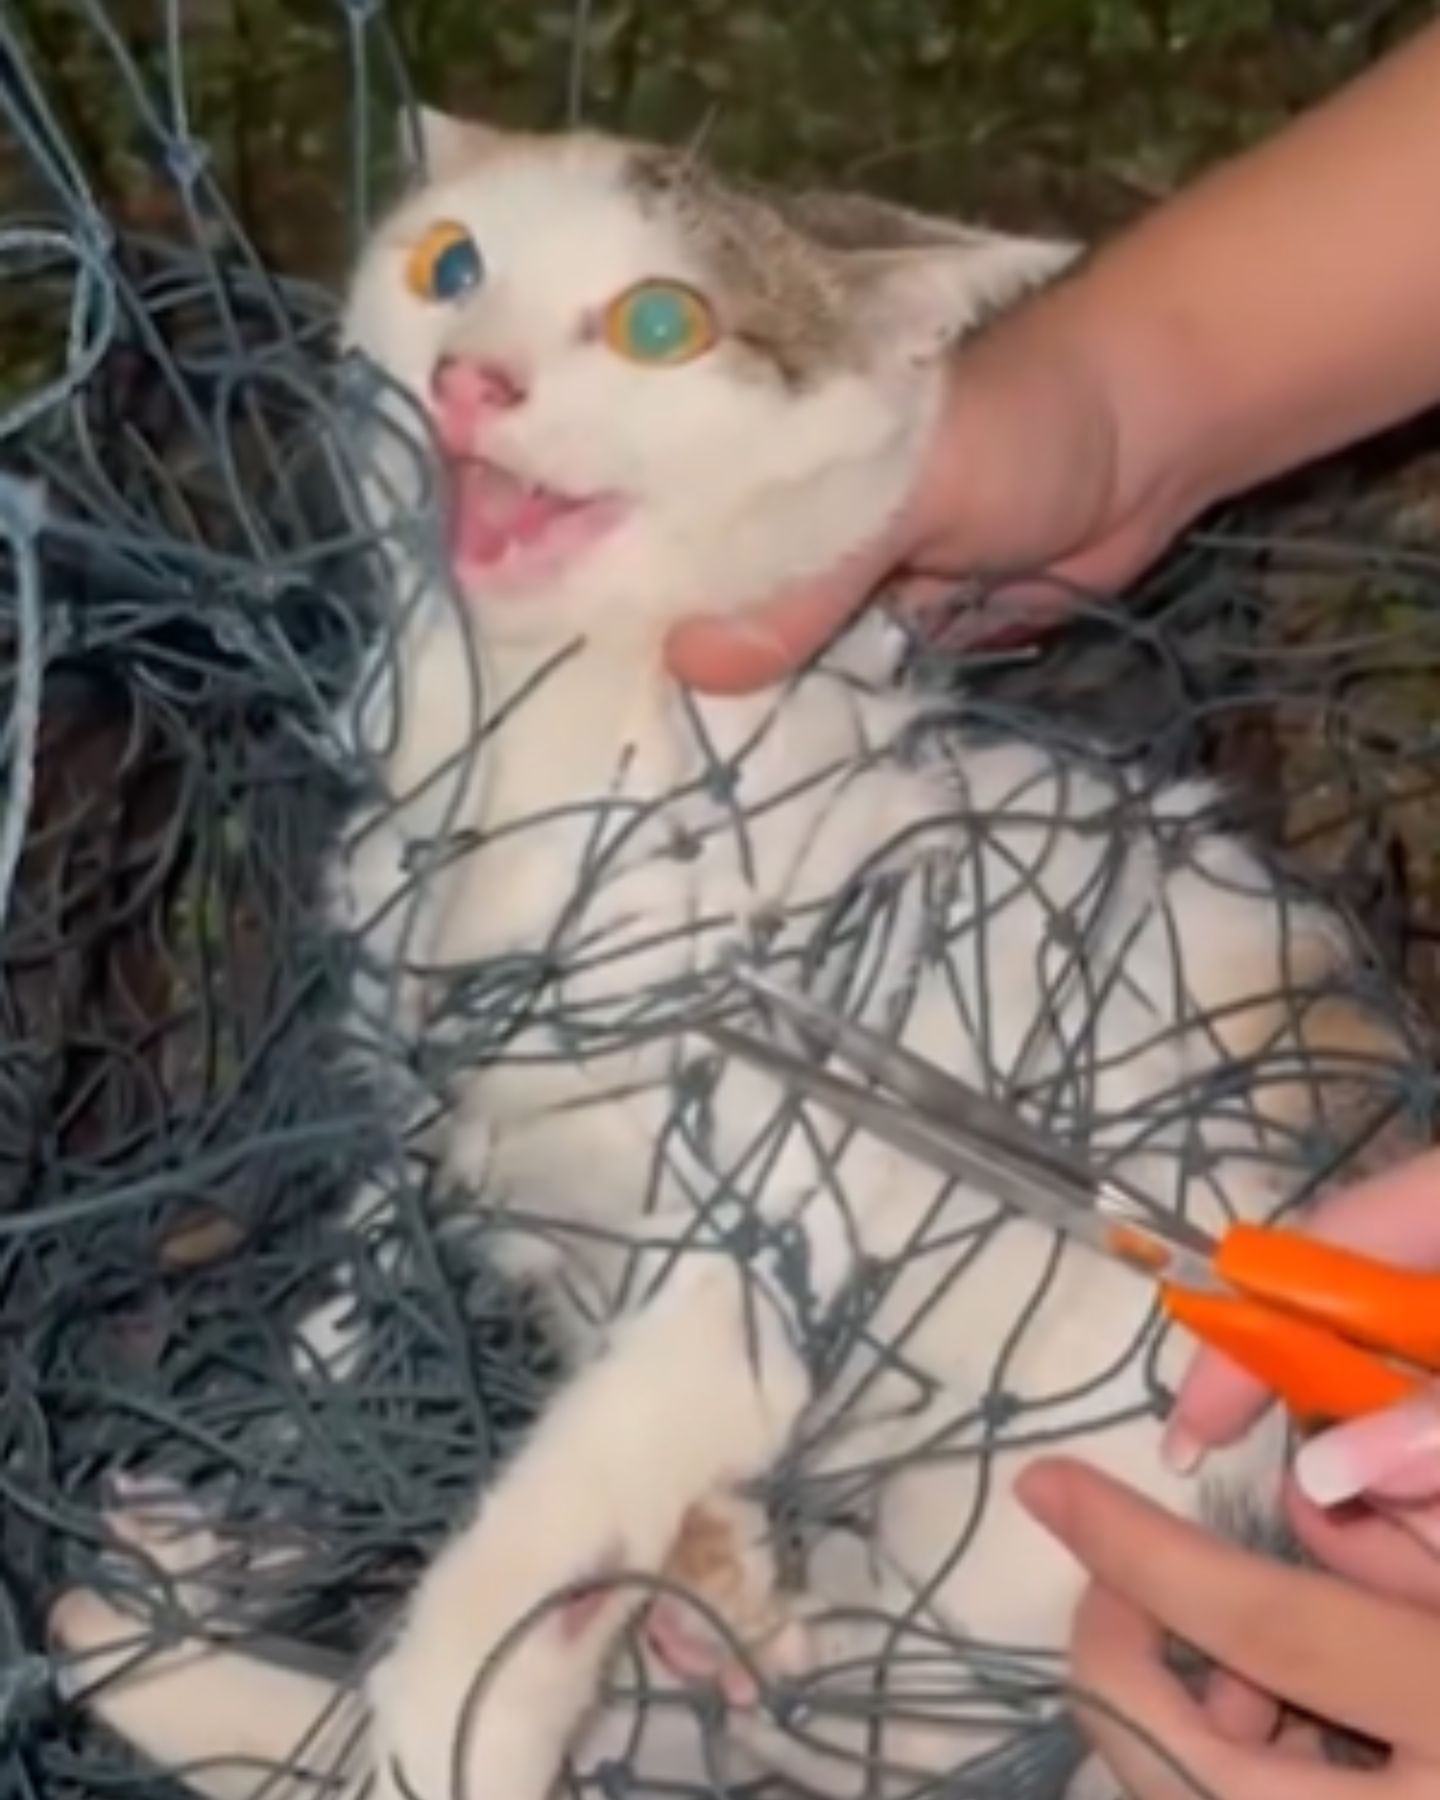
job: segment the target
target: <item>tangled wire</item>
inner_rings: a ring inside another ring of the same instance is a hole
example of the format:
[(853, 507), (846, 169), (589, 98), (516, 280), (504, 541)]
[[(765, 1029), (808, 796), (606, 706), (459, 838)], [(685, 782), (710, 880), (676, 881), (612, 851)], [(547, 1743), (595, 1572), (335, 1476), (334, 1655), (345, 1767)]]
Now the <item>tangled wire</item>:
[[(249, 244), (188, 122), (180, 0), (167, 0), (160, 50), (142, 68), (97, 0), (75, 7), (122, 93), (176, 229), (161, 239), (117, 229), (99, 206), (19, 22), (0, 16), (0, 95), (15, 141), (0, 163), (17, 196), (0, 229), (7, 362), (0, 370), (0, 567), (6, 695), (0, 873), (4, 1026), (0, 1046), (0, 1499), (0, 1767), (7, 1792), (95, 1800), (139, 1779), (125, 1751), (54, 1701), (41, 1621), (58, 1588), (94, 1571), (106, 1483), (117, 1468), (145, 1468), (226, 1495), (227, 1518), (305, 1551), (267, 1600), (267, 1628), (346, 1660), (374, 1640), (462, 1508), (541, 1405), (555, 1368), (544, 1334), (503, 1281), (427, 1227), (427, 1193), (407, 1195), (406, 1234), (427, 1249), (398, 1270), (363, 1262), (364, 1362), (351, 1379), (313, 1388), (297, 1378), (291, 1334), (347, 1245), (339, 1208), (390, 1141), (333, 1051), (343, 949), (321, 927), (315, 889), (322, 853), (355, 794), (333, 713), (386, 626), (346, 451), (351, 395), (333, 365), (329, 298), (267, 269)], [(1394, 983), (1437, 993), (1440, 566), (1431, 531), (1330, 485), (1311, 515), (1269, 513), (1194, 537), (1123, 607), (1087, 606), (1044, 653), (978, 656), (925, 678), (963, 686), (970, 713), (1016, 736), (1064, 747), (1098, 733), (1159, 777), (1210, 766), (1234, 777), (1232, 814), (1367, 919)], [(335, 13), (354, 68), (354, 223), (366, 222), (373, 69), (404, 87), (380, 9), (349, 3)], [(990, 1790), (1044, 1800), (1073, 1755), (1047, 1737)], [(1418, 1121), (1432, 1111), (1433, 1073), (1419, 1055), (1394, 1106)]]

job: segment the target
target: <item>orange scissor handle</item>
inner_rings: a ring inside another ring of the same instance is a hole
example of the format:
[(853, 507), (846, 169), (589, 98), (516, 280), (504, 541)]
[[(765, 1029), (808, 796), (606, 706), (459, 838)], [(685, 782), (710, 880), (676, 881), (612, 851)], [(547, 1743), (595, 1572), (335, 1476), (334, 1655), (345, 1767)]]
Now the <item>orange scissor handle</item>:
[(1237, 1224), (1223, 1236), (1213, 1260), (1214, 1271), (1227, 1285), (1250, 1297), (1327, 1327), (1358, 1343), (1368, 1345), (1426, 1369), (1440, 1370), (1440, 1277), (1394, 1266), (1290, 1230)]
[(1395, 1368), (1380, 1357), (1346, 1341), (1332, 1329), (1242, 1297), (1167, 1286), (1161, 1290), (1165, 1312), (1203, 1342), (1225, 1354), (1272, 1390), (1299, 1422), (1312, 1423), (1346, 1420), (1381, 1410), (1411, 1395), (1423, 1384), (1420, 1377)]

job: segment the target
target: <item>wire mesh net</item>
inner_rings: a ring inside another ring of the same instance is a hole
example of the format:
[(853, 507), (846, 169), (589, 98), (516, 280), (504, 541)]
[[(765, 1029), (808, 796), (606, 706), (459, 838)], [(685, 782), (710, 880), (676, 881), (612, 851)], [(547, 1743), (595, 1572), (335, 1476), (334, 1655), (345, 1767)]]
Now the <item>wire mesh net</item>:
[[(384, 918), (342, 934), (321, 904), (328, 856), (357, 817), (377, 828), (408, 806), (381, 730), (355, 741), (341, 721), (356, 687), (390, 713), (416, 599), (389, 580), (362, 492), (373, 383), (334, 355), (332, 302), (256, 254), (192, 119), (185, 8), (170, 0), (140, 41), (86, 0), (65, 24), (123, 114), (151, 208), (140, 227), (106, 209), (49, 89), (41, 9), (0, 16), (9, 212), (0, 226), (6, 771), (0, 852), (5, 1024), (0, 1112), (3, 1572), (0, 1756), (15, 1793), (53, 1796), (160, 1790), (157, 1773), (57, 1691), (43, 1623), (54, 1596), (78, 1581), (131, 1592), (136, 1656), (164, 1646), (196, 1590), (145, 1577), (102, 1516), (173, 1481), (223, 1523), (202, 1559), (235, 1634), (337, 1688), (296, 1757), (309, 1791), (363, 1786), (369, 1766), (355, 1684), (423, 1570), (551, 1395), (577, 1340), (692, 1252), (729, 1251), (798, 1331), (815, 1398), (806, 1427), (757, 1488), (787, 1561), (854, 1601), (854, 1563), (899, 1476), (971, 1466), (974, 1499), (905, 1590), (874, 1584), (863, 1668), (832, 1661), (795, 1682), (760, 1669), (768, 1723), (801, 1743), (839, 1723), (833, 1791), (860, 1791), (856, 1771), (897, 1771), (884, 1723), (1002, 1727), (1005, 1741), (958, 1775), (959, 1742), (902, 1786), (1001, 1796), (1058, 1796), (1079, 1761), (1056, 1646), (986, 1638), (933, 1611), (925, 1590), (986, 1549), (987, 1469), (1165, 1401), (1146, 1330), (1123, 1346), (1144, 1374), (1046, 1384), (1025, 1371), (1025, 1344), (1056, 1271), (1042, 1266), (970, 1352), (984, 1371), (966, 1402), (935, 1413), (923, 1324), (965, 1280), (983, 1284), (1000, 1221), (990, 1214), (939, 1245), (915, 1230), (860, 1267), (837, 1247), (855, 1233), (864, 1174), (793, 1107), (747, 1105), (741, 1144), (704, 1058), (652, 1067), (654, 1033), (710, 999), (728, 919), (616, 921), (612, 897), (637, 839), (657, 831), (677, 869), (717, 842), (742, 865), (769, 827), (741, 792), (748, 745), (719, 747), (693, 709), (687, 784), (634, 804), (617, 767), (583, 801), (574, 893), (536, 940), (422, 968), (428, 906), (474, 843), (462, 768)], [(1346, 1105), (1269, 1141), (1282, 1199), (1296, 1201), (1368, 1158), (1396, 1124), (1422, 1135), (1435, 1097), (1413, 995), (1434, 995), (1439, 562), (1423, 461), (1412, 491), (1336, 475), (1303, 508), (1267, 506), (1193, 537), (1122, 606), (1087, 601), (1044, 651), (948, 657), (913, 649), (902, 679), (924, 697), (918, 725), (847, 760), (848, 775), (937, 765), (974, 789), (943, 818), (910, 822), (945, 851), (896, 866), (896, 833), (754, 930), (778, 968), (821, 970), (853, 998), (900, 956), (950, 983), (949, 1049), (971, 1075), (1147, 1167), (1166, 1195), (1235, 1148), (1266, 1088), (1307, 1078), (1290, 1039), (1263, 1080), (1237, 1088), (1221, 1055), (1181, 1083), (1142, 1086), (1116, 1111), (1097, 1022), (1124, 1004), (1125, 955), (1111, 943), (1098, 989), (1096, 943), (1116, 929), (1116, 883), (1166, 781), (1209, 770), (1227, 781), (1205, 821), (1254, 836), (1283, 870), (1281, 896), (1323, 893), (1364, 919), (1376, 950), (1359, 987), (1388, 1054), (1345, 1067)], [(444, 1113), (467, 1069), (527, 1069), (632, 1050), (645, 1156), (615, 1159), (632, 1193), (625, 1217), (559, 1215), (520, 1157), (460, 1191), (413, 1118), (417, 1092)], [(651, 1666), (630, 1655), (612, 1672), (621, 1727), (571, 1777), (606, 1793), (730, 1785), (727, 1712), (703, 1686), (651, 1691)], [(381, 8), (350, 4), (324, 21), (350, 71), (351, 238), (369, 221), (372, 171), (405, 76)], [(826, 1173), (830, 1227), (776, 1225), (758, 1196), (799, 1132)], [(1087, 872), (1056, 904), (1040, 874), (1074, 782), (1090, 783)], [(343, 1266), (355, 1358), (329, 1373), (296, 1344)], [(646, 1768), (644, 1720), (684, 1712), (694, 1726), (680, 1770)], [(867, 1448), (850, 1428), (876, 1387), (924, 1423)], [(517, 1264), (563, 1270), (564, 1321), (512, 1278)], [(1034, 947), (1018, 1002), (1000, 968), (1023, 903)], [(1025, 745), (1019, 780), (987, 787), (976, 771), (996, 744)], [(477, 680), (469, 752), (506, 728)], [(263, 1768), (229, 1792), (291, 1792)]]

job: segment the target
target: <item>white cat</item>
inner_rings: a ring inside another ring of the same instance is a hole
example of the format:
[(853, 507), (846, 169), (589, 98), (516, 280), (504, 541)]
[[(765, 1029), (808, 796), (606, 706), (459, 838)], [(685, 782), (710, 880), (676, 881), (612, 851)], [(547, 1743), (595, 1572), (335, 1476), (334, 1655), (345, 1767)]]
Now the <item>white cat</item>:
[[(1159, 1459), (1156, 1322), (1147, 1285), (859, 1135), (677, 1030), (689, 1009), (727, 993), (726, 958), (739, 951), (1111, 1154), (1134, 1182), (1203, 1223), (1268, 1213), (1307, 1176), (1300, 1131), (1325, 1097), (1294, 1060), (1303, 1046), (1353, 1076), (1381, 1040), (1336, 985), (1356, 954), (1338, 920), (1285, 894), (1246, 848), (1205, 828), (1206, 786), (1148, 791), (1140, 773), (968, 729), (895, 676), (899, 637), (871, 619), (781, 691), (724, 701), (686, 695), (663, 671), (662, 636), (682, 612), (743, 608), (868, 539), (904, 496), (939, 408), (946, 352), (959, 335), (1064, 266), (1067, 248), (989, 235), (849, 196), (786, 196), (723, 182), (690, 157), (592, 134), (533, 138), (425, 115), (428, 176), (377, 229), (352, 283), (346, 337), (394, 380), (394, 437), (376, 443), (369, 497), (388, 521), (400, 656), (369, 671), (351, 725), (387, 792), (350, 835), (335, 881), (337, 911), (369, 956), (354, 1004), (377, 1064), (392, 1033), (424, 1054), (405, 1107), (504, 1266), (544, 1288), (575, 1371), (477, 1512), (430, 1568), (359, 1702), (329, 1685), (193, 1636), (127, 1674), (134, 1621), (89, 1590), (65, 1596), (53, 1620), (100, 1715), (162, 1766), (212, 1759), (185, 1777), (202, 1794), (295, 1796), (314, 1782), (248, 1768), (347, 1740), (349, 1781), (389, 1800), (543, 1800), (571, 1751), (582, 1769), (621, 1757), (650, 1780), (723, 1780), (766, 1769), (838, 1796), (956, 1770), (1047, 1715), (1078, 1573), (1008, 1497), (1009, 1479), (1038, 1443), (1063, 1440), (1179, 1509), (1198, 1507), (1197, 1489)], [(428, 466), (402, 440), (416, 402), (442, 445), (454, 588), (425, 562)], [(712, 1681), (731, 1704), (711, 1744), (684, 1708), (633, 1699), (637, 1668), (657, 1691)], [(781, 1584), (759, 1487), (784, 1465), (800, 1574)], [(1231, 1487), (1264, 1505), (1280, 1451), (1273, 1428), (1225, 1463)], [(182, 1570), (203, 1613), (205, 1532), (165, 1546), (134, 1513), (117, 1527)], [(615, 1654), (664, 1575), (714, 1609), (710, 1625), (675, 1595), (654, 1605), (626, 1663)], [(765, 1684), (784, 1675), (806, 1694), (804, 1718), (775, 1715)], [(333, 1316), (311, 1341), (342, 1353)]]

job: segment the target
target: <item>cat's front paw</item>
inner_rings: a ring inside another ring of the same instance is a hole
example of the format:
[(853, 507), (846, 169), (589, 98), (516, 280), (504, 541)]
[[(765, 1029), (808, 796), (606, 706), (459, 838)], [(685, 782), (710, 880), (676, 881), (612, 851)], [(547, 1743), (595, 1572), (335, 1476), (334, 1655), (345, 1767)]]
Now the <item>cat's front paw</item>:
[(467, 1528), (440, 1554), (421, 1583), (395, 1647), (369, 1678), (378, 1769), (396, 1793), (503, 1792), (507, 1800), (545, 1800), (559, 1775), (574, 1735), (592, 1709), (620, 1633), (649, 1597), (644, 1583), (665, 1565), (696, 1498), (728, 1490), (773, 1464), (809, 1394), (809, 1379), (778, 1310), (755, 1302), (746, 1271), (707, 1258), (698, 1278), (674, 1278), (649, 1305), (617, 1327), (608, 1351), (560, 1392)]
[(811, 1664), (810, 1636), (799, 1599), (780, 1590), (765, 1509), (734, 1494), (709, 1499), (690, 1508), (662, 1573), (680, 1592), (662, 1594), (651, 1606), (644, 1626), (649, 1647), (670, 1672), (686, 1682), (717, 1686), (732, 1706), (756, 1705), (765, 1681), (802, 1674)]
[(572, 1532), (550, 1530), (542, 1506), (531, 1505), (511, 1515), (497, 1507), (432, 1565), (391, 1652), (372, 1669), (367, 1686), (373, 1729), (376, 1800), (495, 1791), (510, 1800), (546, 1800), (564, 1763), (572, 1732), (598, 1689), (598, 1665), (623, 1609), (640, 1604), (636, 1588), (611, 1579), (624, 1564), (620, 1546), (597, 1549), (579, 1569), (572, 1543), (585, 1537), (578, 1519)]

